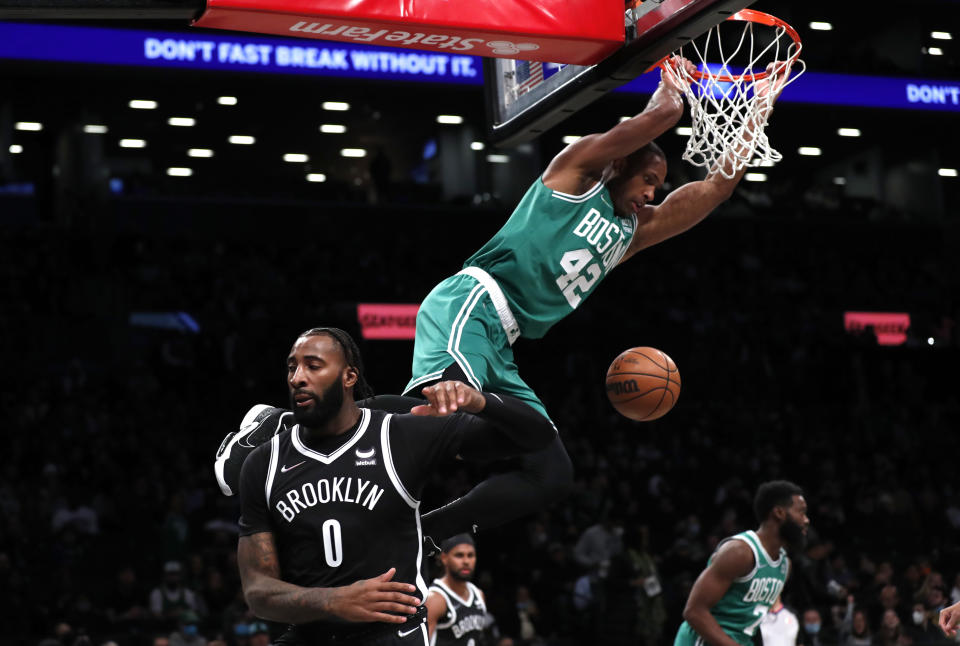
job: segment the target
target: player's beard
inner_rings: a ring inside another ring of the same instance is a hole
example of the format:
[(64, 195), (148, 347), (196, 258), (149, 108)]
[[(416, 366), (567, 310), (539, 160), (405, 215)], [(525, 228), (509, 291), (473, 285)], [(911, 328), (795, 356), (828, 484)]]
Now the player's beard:
[(789, 550), (799, 550), (803, 549), (806, 543), (806, 536), (803, 531), (803, 527), (798, 523), (788, 517), (780, 527), (779, 532), (781, 538)]
[(319, 396), (312, 395), (314, 404), (308, 411), (298, 407), (294, 397), (294, 393), (290, 393), (290, 402), (296, 421), (308, 429), (320, 428), (340, 411), (344, 398), (341, 381), (337, 380)]
[(474, 570), (470, 570), (468, 574), (463, 575), (460, 570), (451, 570), (450, 575), (453, 579), (464, 582), (468, 582), (472, 580), (474, 572)]

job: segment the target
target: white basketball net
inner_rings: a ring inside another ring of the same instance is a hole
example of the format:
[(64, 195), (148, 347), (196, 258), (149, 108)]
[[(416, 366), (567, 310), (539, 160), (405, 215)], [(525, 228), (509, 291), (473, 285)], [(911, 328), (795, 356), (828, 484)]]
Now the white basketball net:
[[(731, 178), (746, 166), (771, 166), (782, 159), (782, 155), (771, 146), (764, 130), (775, 100), (784, 87), (797, 79), (805, 70), (805, 64), (796, 57), (801, 49), (784, 27), (728, 20), (710, 30), (701, 45), (693, 40), (675, 53), (697, 64), (703, 78), (698, 78), (688, 73), (683, 66), (674, 66), (685, 86), (685, 94), (692, 114), (692, 132), (683, 155), (686, 161)], [(759, 79), (753, 77), (763, 73), (774, 60), (794, 66), (794, 60), (800, 66), (793, 70), (785, 83), (778, 80), (773, 88), (768, 88), (775, 76)], [(722, 25), (726, 30), (725, 34), (729, 39), (729, 29), (742, 24), (744, 28), (734, 48), (725, 52), (720, 30)], [(765, 39), (772, 33), (772, 39), (766, 44), (758, 44), (754, 37), (754, 29), (765, 32)]]

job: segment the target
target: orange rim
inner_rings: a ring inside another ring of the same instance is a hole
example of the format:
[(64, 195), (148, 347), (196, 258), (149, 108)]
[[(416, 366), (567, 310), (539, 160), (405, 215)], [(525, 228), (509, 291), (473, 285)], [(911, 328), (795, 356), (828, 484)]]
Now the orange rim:
[[(785, 63), (791, 68), (801, 53), (802, 45), (799, 34), (793, 27), (784, 21), (772, 15), (755, 10), (744, 9), (726, 18), (727, 21), (735, 21), (754, 22), (777, 28), (783, 28), (786, 34), (790, 36), (797, 46), (795, 54)], [(765, 71), (760, 73), (731, 76), (724, 75), (714, 77), (697, 70), (690, 75), (699, 80), (709, 78), (716, 82), (734, 82), (742, 80), (752, 81), (767, 78), (770, 74)], [(672, 56), (672, 54), (659, 61), (656, 65), (662, 68), (666, 66), (667, 62)]]

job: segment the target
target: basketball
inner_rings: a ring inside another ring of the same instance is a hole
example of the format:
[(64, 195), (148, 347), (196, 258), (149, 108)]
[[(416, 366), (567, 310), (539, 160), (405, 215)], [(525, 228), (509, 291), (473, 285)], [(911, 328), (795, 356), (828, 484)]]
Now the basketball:
[(648, 347), (637, 347), (626, 350), (614, 359), (607, 372), (606, 381), (607, 394), (614, 408), (622, 415), (634, 421), (651, 421), (661, 417), (672, 409), (680, 393), (681, 381), (677, 366), (671, 358), (660, 350)]

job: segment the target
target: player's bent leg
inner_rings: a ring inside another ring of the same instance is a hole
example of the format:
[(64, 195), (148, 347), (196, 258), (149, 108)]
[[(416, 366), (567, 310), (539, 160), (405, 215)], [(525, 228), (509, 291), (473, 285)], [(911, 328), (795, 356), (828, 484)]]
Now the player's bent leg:
[(240, 472), (246, 456), (258, 446), (275, 435), (293, 426), (295, 422), (292, 412), (261, 404), (253, 407), (248, 411), (241, 422), (239, 430), (228, 434), (221, 443), (215, 458), (215, 474), (222, 492), (230, 497), (239, 491)]
[[(573, 485), (572, 463), (558, 436), (546, 449), (521, 456), (519, 470), (494, 475), (479, 484), (464, 496), (423, 516), (423, 532), (437, 541), (459, 533), (495, 527), (532, 513), (556, 502), (569, 494)], [(520, 398), (544, 412), (542, 405), (526, 384), (520, 383), (492, 385), (486, 388), (492, 391), (502, 390)], [(467, 381), (459, 364), (452, 364), (444, 370), (441, 378)], [(468, 360), (477, 364), (476, 357), (468, 356)], [(520, 385), (530, 392), (520, 392)]]
[(495, 527), (535, 512), (569, 495), (573, 483), (571, 462), (558, 436), (546, 449), (523, 456), (520, 470), (494, 475), (479, 484), (464, 496), (423, 516), (424, 533), (432, 537), (447, 537), (464, 532)]

